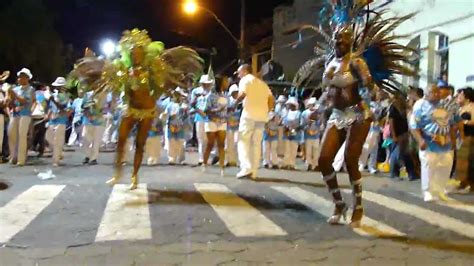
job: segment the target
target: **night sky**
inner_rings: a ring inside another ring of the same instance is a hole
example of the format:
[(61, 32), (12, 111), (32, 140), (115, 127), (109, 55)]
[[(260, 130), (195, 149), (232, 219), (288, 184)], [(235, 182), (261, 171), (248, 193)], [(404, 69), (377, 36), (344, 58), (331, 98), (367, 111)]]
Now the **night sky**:
[[(201, 12), (191, 17), (182, 12), (181, 0), (43, 0), (55, 17), (55, 27), (62, 37), (65, 44), (72, 44), (75, 50), (80, 51), (87, 46), (97, 50), (100, 46), (101, 41), (105, 39), (119, 40), (123, 30), (135, 27), (147, 29), (154, 40), (161, 40), (169, 47), (180, 45), (187, 45), (197, 48), (208, 49), (215, 46), (219, 53), (214, 60), (216, 66), (225, 64), (233, 59), (237, 55), (235, 43), (210, 15)], [(235, 36), (239, 37), (240, 31), (240, 0), (200, 0), (199, 3), (211, 10), (231, 29)], [(247, 0), (246, 22), (250, 24), (259, 22), (266, 18), (271, 18), (275, 7), (281, 4), (287, 4), (293, 2), (289, 0)]]

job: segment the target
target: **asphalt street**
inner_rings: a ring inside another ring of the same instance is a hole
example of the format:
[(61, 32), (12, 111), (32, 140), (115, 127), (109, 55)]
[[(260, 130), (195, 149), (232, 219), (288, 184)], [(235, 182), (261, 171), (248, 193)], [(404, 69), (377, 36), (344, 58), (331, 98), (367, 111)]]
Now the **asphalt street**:
[[(364, 176), (364, 197), (365, 217), (361, 228), (353, 229), (347, 225), (331, 226), (325, 222), (333, 209), (329, 195), (318, 172), (271, 170), (262, 169), (257, 180), (235, 179), (238, 168), (227, 168), (225, 177), (221, 177), (217, 168), (210, 167), (205, 173), (194, 165), (196, 154), (187, 154), (188, 165), (178, 166), (161, 165), (152, 167), (144, 166), (141, 171), (139, 190), (127, 191), (128, 175), (124, 176), (122, 183), (110, 188), (105, 183), (112, 173), (113, 153), (101, 153), (98, 166), (83, 166), (80, 152), (65, 152), (64, 166), (52, 168), (50, 158), (31, 159), (29, 165), (22, 168), (5, 164), (0, 165), (0, 179), (8, 183), (8, 188), (0, 191), (0, 265), (268, 265), (474, 265), (474, 195), (449, 195), (451, 201), (428, 203), (422, 201), (419, 182), (392, 180), (383, 176)], [(51, 169), (55, 177), (49, 180), (41, 180), (37, 175)], [(348, 175), (341, 173), (339, 179), (342, 187), (349, 190)], [(350, 204), (350, 191), (344, 189), (344, 199)]]

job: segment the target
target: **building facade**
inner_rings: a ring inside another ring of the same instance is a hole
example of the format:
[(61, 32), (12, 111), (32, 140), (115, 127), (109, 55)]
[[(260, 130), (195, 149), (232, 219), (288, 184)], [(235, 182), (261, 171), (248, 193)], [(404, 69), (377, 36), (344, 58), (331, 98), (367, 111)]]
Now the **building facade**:
[(398, 27), (395, 34), (400, 35), (409, 35), (410, 37), (404, 40), (402, 44), (408, 45), (419, 50), (420, 56), (418, 60), (414, 59), (420, 75), (415, 78), (406, 78), (402, 80), (404, 85), (413, 85), (423, 88), (439, 79), (443, 79), (457, 88), (469, 85), (474, 86), (474, 0), (396, 0), (390, 7), (391, 15), (404, 15), (413, 12), (418, 12), (416, 16)]

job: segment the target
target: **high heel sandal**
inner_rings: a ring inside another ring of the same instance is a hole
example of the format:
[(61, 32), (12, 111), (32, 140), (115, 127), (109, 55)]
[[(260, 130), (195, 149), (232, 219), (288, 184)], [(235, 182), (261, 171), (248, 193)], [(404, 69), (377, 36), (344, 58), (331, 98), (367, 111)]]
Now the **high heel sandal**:
[(339, 203), (341, 204), (336, 204), (335, 211), (334, 209), (334, 213), (327, 221), (328, 223), (332, 225), (337, 225), (341, 224), (341, 217), (345, 222), (347, 219), (347, 214), (348, 208), (345, 203)]
[(106, 181), (106, 184), (113, 186), (118, 183), (118, 182), (121, 178), (117, 176), (113, 176), (112, 178)]
[(357, 228), (361, 227), (361, 221), (363, 217), (364, 212), (363, 207), (359, 205), (354, 208), (351, 218), (351, 221), (350, 226), (353, 228)]
[(137, 189), (138, 185), (138, 177), (135, 175), (134, 174), (131, 178), (131, 184), (129, 188), (130, 190), (134, 190)]

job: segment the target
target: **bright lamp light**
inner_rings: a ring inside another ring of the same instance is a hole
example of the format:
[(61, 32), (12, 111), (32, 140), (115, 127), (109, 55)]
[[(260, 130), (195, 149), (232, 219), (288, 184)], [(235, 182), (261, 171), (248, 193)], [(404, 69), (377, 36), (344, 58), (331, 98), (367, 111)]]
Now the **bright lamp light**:
[(106, 40), (102, 45), (102, 51), (104, 54), (104, 55), (108, 57), (112, 55), (116, 50), (116, 44), (110, 40)]
[(185, 13), (189, 14), (193, 14), (197, 12), (198, 7), (197, 3), (194, 1), (189, 0), (185, 2), (183, 7), (185, 12)]

